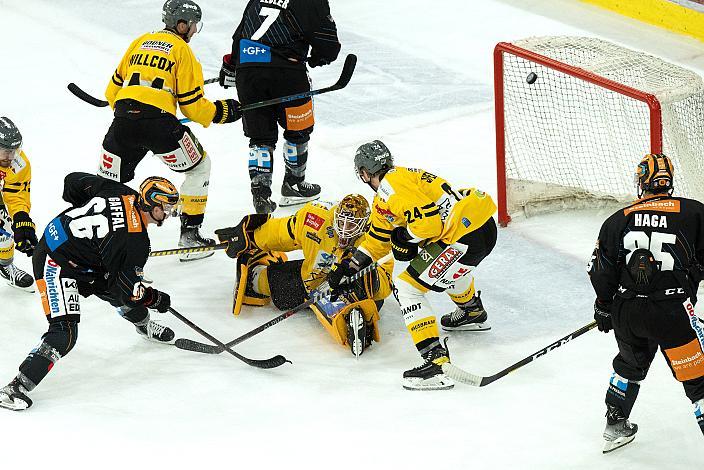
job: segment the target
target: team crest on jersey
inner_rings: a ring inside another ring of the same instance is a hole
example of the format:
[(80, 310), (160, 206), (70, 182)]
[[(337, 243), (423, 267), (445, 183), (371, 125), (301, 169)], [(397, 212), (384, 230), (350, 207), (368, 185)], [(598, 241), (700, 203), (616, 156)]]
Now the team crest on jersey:
[(326, 230), (326, 231), (328, 238), (334, 238), (335, 234), (335, 232), (332, 226), (328, 226)]

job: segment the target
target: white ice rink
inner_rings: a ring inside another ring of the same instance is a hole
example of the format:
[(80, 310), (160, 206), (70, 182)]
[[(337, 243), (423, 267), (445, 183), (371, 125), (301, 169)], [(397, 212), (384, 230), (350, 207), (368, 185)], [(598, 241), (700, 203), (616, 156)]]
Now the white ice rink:
[[(393, 298), (382, 308), (382, 340), (356, 361), (348, 351), (335, 344), (311, 314), (302, 312), (235, 348), (246, 356), (260, 358), (283, 354), (294, 363), (269, 371), (250, 368), (229, 355), (206, 356), (144, 341), (110, 306), (92, 298), (83, 300), (78, 344), (31, 394), (35, 406), (23, 413), (0, 412), (0, 469), (131, 468), (483, 469), (520, 469), (701, 468), (702, 437), (684, 393), (658, 354), (630, 418), (641, 426), (634, 443), (609, 455), (601, 455), (605, 393), (616, 348), (614, 337), (595, 330), (483, 389), (459, 385), (449, 392), (411, 393), (400, 388), (401, 372), (421, 363)], [(324, 198), (333, 199), (354, 191), (372, 198), (372, 191), (355, 178), (351, 161), (357, 145), (381, 137), (400, 165), (426, 168), (460, 185), (473, 185), (496, 195), (491, 51), (497, 42), (538, 35), (593, 35), (654, 54), (703, 73), (703, 44), (572, 0), (442, 0), (329, 0), (345, 53), (358, 54), (358, 68), (348, 88), (315, 99), (317, 122), (310, 146), (309, 181), (322, 183)], [(125, 48), (138, 34), (161, 27), (161, 0), (0, 0), (0, 115), (10, 116), (21, 130), (33, 168), (32, 215), (39, 229), (66, 206), (61, 197), (63, 175), (71, 171), (96, 171), (100, 145), (111, 120), (111, 112), (82, 103), (65, 89), (71, 80), (100, 97)], [(517, 222), (500, 231), (497, 247), (475, 272), (493, 328), (490, 332), (449, 334), (453, 362), (472, 372), (489, 376), (592, 320), (593, 294), (585, 270), (601, 222), (608, 213), (551, 214)], [(235, 264), (221, 252), (205, 260), (186, 264), (167, 257), (151, 259), (146, 268), (156, 287), (171, 294), (175, 309), (225, 342), (278, 315), (274, 308), (246, 308), (237, 319), (230, 313)], [(213, 166), (205, 232), (233, 224), (251, 210), (246, 140), (237, 124), (192, 128), (211, 156)], [(0, 285), (0, 384), (8, 382), (46, 328), (39, 297)], [(216, 76), (246, 1), (201, 0), (205, 29), (190, 43), (204, 67), (206, 78)], [(151, 232), (153, 250), (176, 246), (179, 222), (173, 221)], [(139, 166), (134, 184), (154, 173), (180, 183), (182, 179), (150, 156)], [(316, 89), (335, 82), (342, 62), (310, 72)], [(202, 339), (172, 316), (156, 314), (182, 337)], [(206, 90), (210, 99), (235, 96), (233, 91), (210, 85)], [(431, 297), (440, 314), (453, 307), (446, 295)], [(275, 166), (275, 197), (284, 171), (279, 149)], [(30, 272), (29, 259), (17, 253), (17, 264)]]

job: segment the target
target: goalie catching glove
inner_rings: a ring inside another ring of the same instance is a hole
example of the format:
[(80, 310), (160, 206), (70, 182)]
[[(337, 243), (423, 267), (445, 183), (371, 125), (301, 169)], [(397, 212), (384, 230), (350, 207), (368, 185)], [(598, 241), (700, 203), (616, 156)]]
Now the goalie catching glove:
[[(372, 259), (362, 251), (357, 250), (352, 258), (344, 260), (334, 265), (328, 275), (327, 280), (331, 290), (331, 294), (330, 298), (334, 301), (342, 295), (347, 294), (354, 291), (359, 282), (351, 282), (350, 279), (361, 270), (373, 263)], [(365, 276), (356, 281), (364, 282)], [(376, 284), (378, 290), (379, 281), (377, 275)]]
[(399, 261), (410, 261), (415, 258), (418, 254), (419, 249), (418, 244), (411, 241), (413, 238), (405, 227), (395, 227), (390, 236), (392, 251), (395, 259)]
[(256, 247), (254, 240), (254, 231), (263, 224), (270, 218), (270, 214), (251, 214), (244, 217), (237, 226), (218, 229), (214, 231), (220, 242), (227, 242), (228, 244), (226, 251), (227, 256), (234, 259), (238, 257), (244, 252)]

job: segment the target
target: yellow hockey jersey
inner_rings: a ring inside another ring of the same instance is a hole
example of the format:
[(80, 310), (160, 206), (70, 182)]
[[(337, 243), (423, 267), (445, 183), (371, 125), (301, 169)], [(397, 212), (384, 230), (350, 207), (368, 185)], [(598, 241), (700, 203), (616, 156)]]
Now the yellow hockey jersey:
[[(303, 250), (304, 262), (301, 269), (301, 274), (304, 284), (309, 292), (319, 286), (326, 278), (334, 263), (339, 262), (345, 254), (339, 246), (339, 239), (333, 227), (334, 209), (336, 204), (322, 201), (314, 201), (306, 204), (293, 215), (289, 217), (271, 219), (254, 231), (254, 240), (257, 246), (265, 251), (286, 251)], [(373, 300), (382, 300), (391, 294), (391, 279), (393, 268), (393, 260), (390, 260), (379, 268), (380, 288)], [(359, 238), (354, 245), (359, 245), (365, 239), (366, 235)]]
[(31, 207), (30, 200), (31, 167), (28, 159), (24, 152), (20, 151), (13, 159), (9, 168), (0, 167), (0, 189), (2, 192), (2, 199), (9, 213), (10, 217), (14, 217), (15, 213), (22, 211), (29, 213)]
[(176, 34), (166, 30), (144, 34), (131, 43), (108, 84), (105, 95), (111, 107), (115, 108), (115, 102), (124, 99), (132, 99), (161, 109), (175, 116), (177, 103), (185, 116), (205, 127), (209, 126), (216, 112), (215, 104), (204, 97), (204, 83), (201, 65), (186, 42)]
[(496, 205), (490, 196), (474, 188), (455, 191), (446, 180), (422, 169), (395, 167), (386, 173), (379, 186), (372, 205), (371, 226), (367, 236), (359, 248), (376, 260), (390, 252), (390, 234), (395, 227), (402, 226), (406, 228), (416, 242), (432, 242), (440, 240), (449, 244), (456, 242), (462, 236), (479, 228), (496, 212)]

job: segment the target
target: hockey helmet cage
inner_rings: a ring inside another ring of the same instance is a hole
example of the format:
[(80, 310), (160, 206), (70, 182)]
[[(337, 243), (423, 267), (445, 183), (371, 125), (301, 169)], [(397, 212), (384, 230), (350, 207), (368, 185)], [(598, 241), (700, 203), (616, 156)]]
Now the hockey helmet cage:
[(375, 140), (364, 144), (357, 149), (354, 160), (355, 170), (358, 176), (360, 175), (362, 170), (366, 170), (369, 175), (372, 176), (384, 173), (393, 167), (393, 157), (385, 144), (379, 140)]
[(141, 184), (139, 190), (139, 199), (138, 204), (141, 210), (149, 212), (155, 207), (160, 206), (167, 212), (171, 212), (170, 209), (177, 205), (179, 201), (179, 193), (175, 186), (166, 178), (156, 176), (152, 176), (145, 179)]
[(349, 194), (341, 200), (334, 210), (334, 220), (333, 227), (339, 239), (341, 248), (346, 248), (350, 245), (361, 235), (366, 231), (371, 212), (369, 204), (364, 196), (357, 194)]
[(198, 29), (199, 31), (201, 26), (202, 12), (200, 6), (191, 0), (167, 0), (164, 4), (162, 10), (162, 20), (167, 29), (175, 30), (179, 22), (186, 22), (189, 26), (192, 24), (198, 24)]
[(671, 193), (673, 189), (673, 183), (674, 169), (671, 160), (665, 154), (646, 154), (637, 167), (635, 176), (638, 188), (639, 196), (646, 192), (651, 193), (662, 193), (664, 192)]
[(7, 117), (0, 117), (0, 148), (12, 150), (16, 150), (20, 148), (22, 144), (22, 137), (20, 132), (16, 125)]

